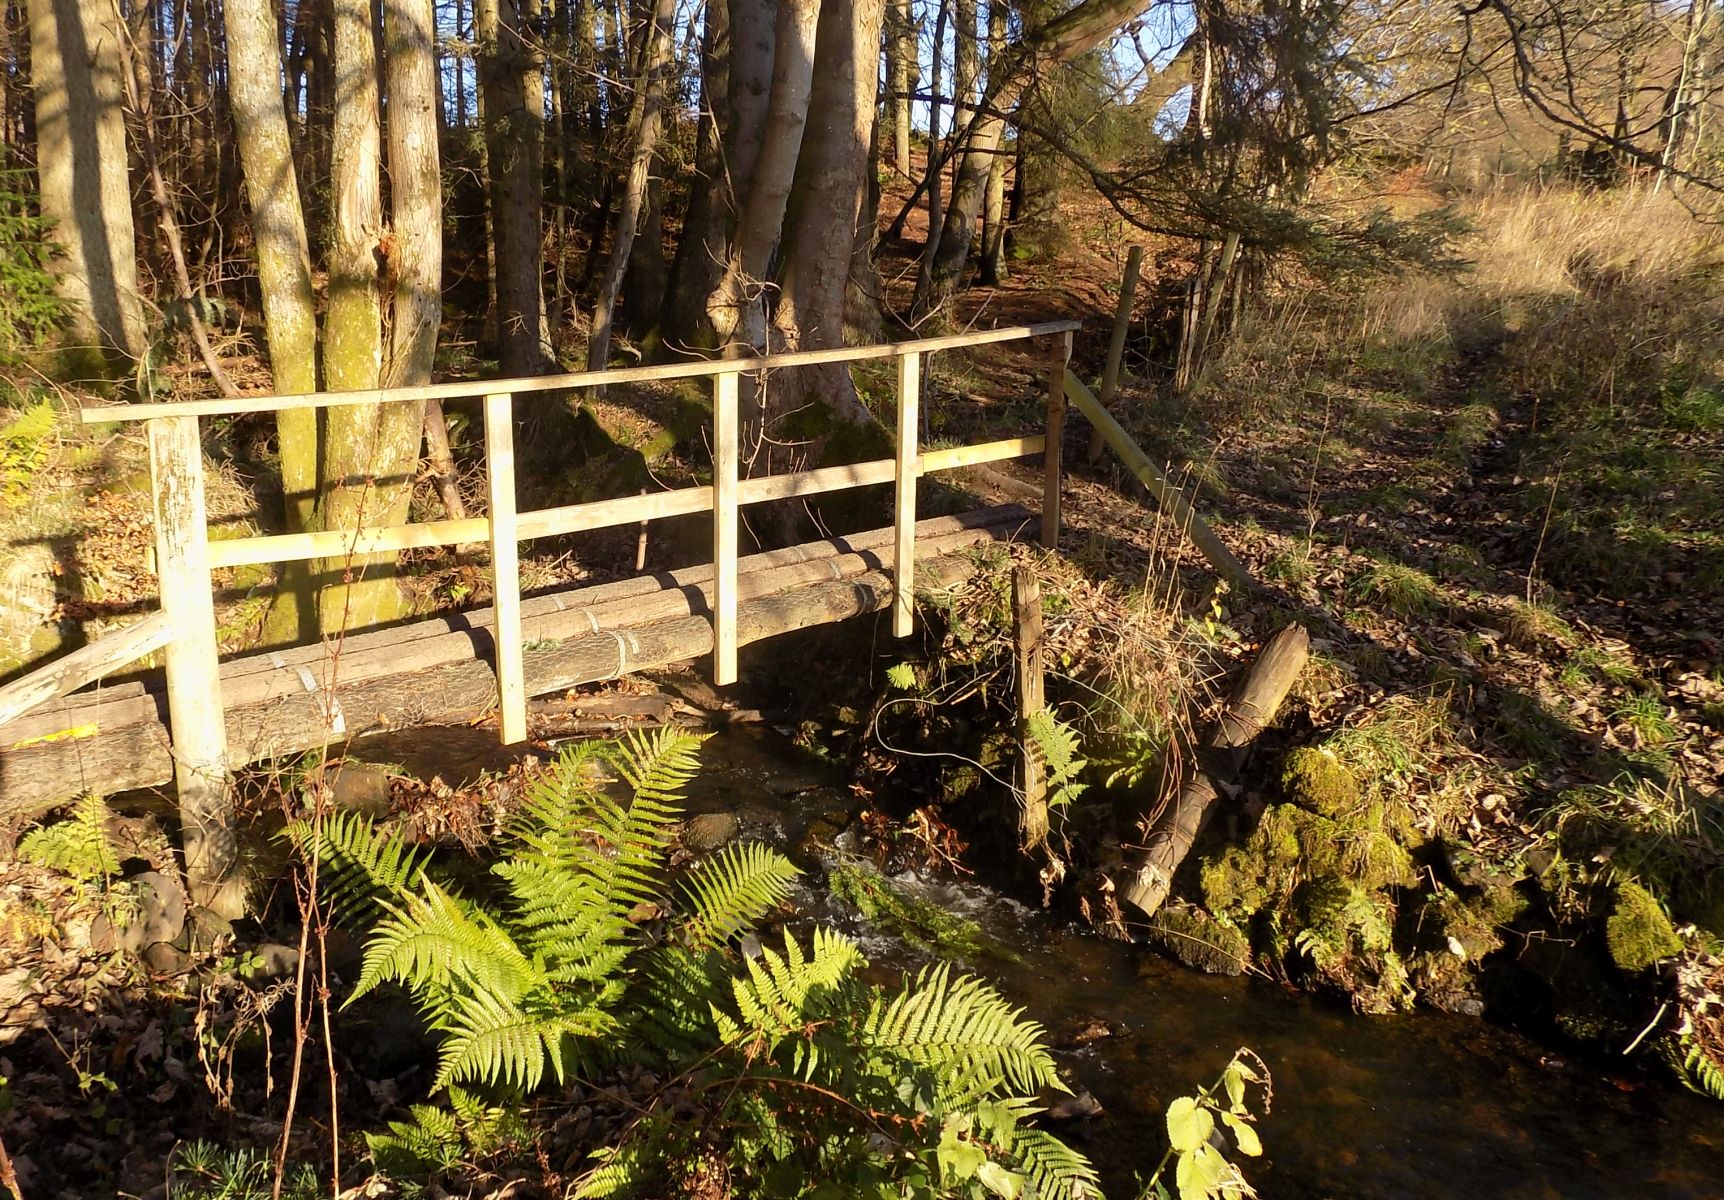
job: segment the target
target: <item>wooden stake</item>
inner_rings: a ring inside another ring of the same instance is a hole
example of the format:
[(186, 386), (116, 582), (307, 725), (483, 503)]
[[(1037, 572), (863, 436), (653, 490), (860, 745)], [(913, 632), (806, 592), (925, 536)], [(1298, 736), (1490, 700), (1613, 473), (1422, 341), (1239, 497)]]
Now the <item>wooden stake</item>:
[(1174, 874), (1199, 836), (1224, 788), (1235, 778), (1252, 741), (1271, 721), (1308, 659), (1309, 639), (1304, 627), (1290, 624), (1271, 638), (1199, 751), (1195, 768), (1147, 837), (1143, 849), (1129, 867), (1119, 895), (1147, 916), (1153, 916), (1169, 895)]
[(173, 417), (149, 421), (148, 430), (162, 612), (176, 633), (166, 646), (165, 661), (169, 716), (188, 891), (194, 901), (230, 919), (244, 914), (246, 885), (239, 868), (229, 773), (208, 546), (204, 472), (197, 418)]
[(715, 587), (713, 617), (714, 639), (713, 682), (721, 687), (737, 680), (738, 502), (739, 441), (738, 374), (734, 370), (714, 376), (712, 416), (713, 430), (713, 498)]
[[(1098, 399), (1104, 407), (1111, 403), (1117, 388), (1125, 343), (1128, 335), (1135, 294), (1140, 275), (1144, 251), (1142, 245), (1135, 245), (1130, 248), (1117, 306), (1106, 362)], [(1099, 429), (1093, 426), (1087, 452), (1087, 462), (1095, 464), (1101, 457), (1105, 441)]]
[(1040, 750), (1029, 737), (1027, 725), (1031, 715), (1044, 710), (1044, 654), (1042, 610), (1039, 582), (1032, 565), (1020, 563), (1013, 570), (1013, 593), (1017, 692), (1022, 750), (1020, 840), (1024, 851), (1034, 850), (1045, 841), (1048, 830), (1045, 765)]
[(918, 473), (919, 392), (921, 355), (912, 350), (899, 358), (897, 377), (897, 432), (895, 466), (894, 528), (895, 532), (893, 570), (895, 585), (893, 609), (893, 634), (900, 638), (909, 636), (913, 630), (914, 597), (913, 593), (916, 526), (916, 484)]
[(1221, 574), (1242, 587), (1256, 588), (1258, 583), (1195, 511), (1181, 489), (1171, 484), (1075, 374), (1068, 370), (1065, 374), (1065, 384), (1068, 394), (1081, 413), (1095, 425), (1125, 464), (1150, 491), (1164, 510)]
[(1044, 452), (1044, 473), (1041, 542), (1046, 549), (1057, 549), (1061, 525), (1061, 498), (1063, 435), (1066, 407), (1065, 379), (1072, 351), (1072, 335), (1069, 331), (1054, 336), (1055, 349), (1049, 365), (1047, 440)]
[(504, 745), (519, 743), (527, 738), (526, 699), (524, 679), (518, 549), (517, 500), (513, 438), (512, 399), (510, 393), (495, 393), (485, 396), (484, 411), (489, 513), (488, 519), (493, 585), (495, 667), (497, 678), (501, 740)]

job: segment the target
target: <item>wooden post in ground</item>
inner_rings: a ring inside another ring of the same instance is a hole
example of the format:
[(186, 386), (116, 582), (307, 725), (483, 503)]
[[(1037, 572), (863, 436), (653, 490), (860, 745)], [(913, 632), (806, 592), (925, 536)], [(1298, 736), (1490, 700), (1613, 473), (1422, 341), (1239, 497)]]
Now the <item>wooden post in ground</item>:
[(1021, 775), (1022, 803), (1020, 818), (1020, 843), (1026, 852), (1042, 846), (1048, 834), (1047, 779), (1041, 750), (1028, 735), (1028, 721), (1031, 715), (1044, 709), (1044, 653), (1042, 611), (1039, 581), (1032, 565), (1019, 562), (1013, 572), (1013, 600), (1015, 643), (1015, 665), (1022, 767)]
[[(1111, 403), (1118, 385), (1125, 343), (1128, 335), (1135, 294), (1140, 275), (1144, 251), (1142, 245), (1134, 245), (1130, 249), (1116, 309), (1116, 313), (1098, 398), (1103, 407)], [(1105, 445), (1105, 440), (1099, 428), (1092, 427), (1087, 453), (1087, 461), (1093, 465), (1100, 459)]]
[(169, 719), (188, 893), (194, 901), (232, 920), (245, 912), (245, 881), (240, 869), (230, 785), (208, 545), (204, 474), (197, 417), (153, 418), (148, 424), (155, 523), (155, 544), (162, 610), (175, 634), (164, 650)]
[(1066, 391), (1064, 381), (1070, 361), (1073, 335), (1068, 331), (1054, 336), (1054, 350), (1049, 363), (1047, 442), (1044, 453), (1044, 472), (1041, 541), (1044, 548), (1057, 549), (1061, 524), (1061, 499), (1063, 436), (1066, 408)]
[(898, 358), (897, 389), (897, 432), (895, 462), (894, 552), (893, 569), (895, 589), (893, 609), (893, 635), (900, 638), (909, 636), (913, 629), (918, 451), (919, 392), (921, 355), (912, 350)]
[(526, 701), (524, 679), (518, 549), (517, 499), (511, 394), (505, 393), (488, 394), (484, 401), (485, 440), (489, 511), (488, 521), (493, 583), (495, 669), (498, 683), (501, 742), (506, 745), (521, 742), (527, 738)]
[(713, 376), (712, 428), (713, 432), (714, 595), (713, 617), (714, 635), (713, 682), (721, 687), (737, 681), (738, 503), (739, 444), (738, 373), (730, 371)]
[(1181, 489), (1169, 481), (1074, 373), (1068, 370), (1065, 374), (1065, 386), (1073, 402), (1082, 414), (1094, 424), (1124, 463), (1146, 487), (1182, 533), (1189, 538), (1222, 575), (1241, 587), (1257, 588), (1257, 581), (1194, 510)]
[(1198, 761), (1174, 800), (1162, 814), (1129, 867), (1118, 891), (1121, 898), (1139, 909), (1146, 916), (1154, 916), (1171, 891), (1172, 878), (1205, 825), (1224, 786), (1232, 783), (1252, 741), (1273, 718), (1308, 659), (1309, 637), (1304, 627), (1290, 624), (1270, 639), (1198, 752)]

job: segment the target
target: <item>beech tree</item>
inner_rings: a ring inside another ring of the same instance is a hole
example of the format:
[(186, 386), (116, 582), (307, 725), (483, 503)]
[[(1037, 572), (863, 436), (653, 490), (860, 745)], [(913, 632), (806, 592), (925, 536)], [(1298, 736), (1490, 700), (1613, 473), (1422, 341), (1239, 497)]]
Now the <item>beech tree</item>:
[(122, 70), (125, 62), (122, 17), (114, 0), (29, 0), (29, 25), (41, 207), (63, 252), (54, 265), (60, 293), (67, 306), (62, 352), (71, 377), (101, 377), (143, 354), (145, 342), (125, 133)]

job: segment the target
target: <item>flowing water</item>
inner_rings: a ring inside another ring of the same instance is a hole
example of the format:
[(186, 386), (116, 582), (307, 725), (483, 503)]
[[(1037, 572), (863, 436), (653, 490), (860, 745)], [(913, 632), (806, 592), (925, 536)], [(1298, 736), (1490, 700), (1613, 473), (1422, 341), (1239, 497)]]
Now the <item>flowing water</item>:
[[(1257, 981), (1205, 976), (1163, 960), (1145, 948), (1099, 939), (974, 883), (904, 878), (905, 888), (973, 920), (1012, 954), (964, 965), (994, 981), (1046, 1027), (1075, 1088), (1092, 1092), (1105, 1114), (1060, 1128), (1100, 1166), (1112, 1196), (1131, 1196), (1134, 1176), (1151, 1173), (1166, 1144), (1161, 1115), (1170, 1099), (1210, 1083), (1240, 1045), (1256, 1050), (1273, 1072), (1273, 1110), (1259, 1125), (1266, 1154), (1244, 1168), (1264, 1197), (1433, 1198), (1724, 1198), (1724, 1108), (1648, 1075), (1608, 1076), (1485, 1020), (1429, 1013), (1362, 1018), (1333, 1003)], [(741, 835), (795, 850), (812, 824), (828, 823), (857, 804), (854, 796), (768, 728), (732, 727), (707, 742), (703, 773), (688, 798), (691, 813), (732, 814)], [(478, 766), (495, 765), (495, 744), (484, 731), (441, 730), (364, 743), (365, 755), (454, 780)], [(912, 968), (917, 956), (811, 886), (802, 895), (803, 920), (831, 922), (860, 937), (872, 961)], [(1099, 1022), (1109, 1033), (1078, 1044), (1078, 1031), (1095, 1032)]]

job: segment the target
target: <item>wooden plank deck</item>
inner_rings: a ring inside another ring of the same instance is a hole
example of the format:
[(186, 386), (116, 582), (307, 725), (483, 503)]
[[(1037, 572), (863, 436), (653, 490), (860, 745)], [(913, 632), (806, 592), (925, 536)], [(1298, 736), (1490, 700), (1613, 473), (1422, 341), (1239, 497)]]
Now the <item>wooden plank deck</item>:
[[(230, 761), (235, 766), (406, 725), (474, 720), (498, 708), (493, 610), (477, 609), (316, 645), (231, 659), (220, 670)], [(519, 608), (523, 693), (532, 697), (713, 653), (715, 569), (711, 564), (522, 599)], [(64, 696), (0, 728), (0, 817), (37, 812), (92, 788), (106, 793), (167, 783), (173, 777), (164, 682), (156, 677)], [(898, 598), (893, 569), (901, 532), (890, 527), (741, 558), (736, 563), (736, 642), (742, 646), (781, 633), (890, 608)], [(962, 551), (981, 543), (1035, 536), (1037, 517), (1014, 504), (917, 522), (914, 543), (919, 582), (949, 585), (967, 574), (971, 561)]]

